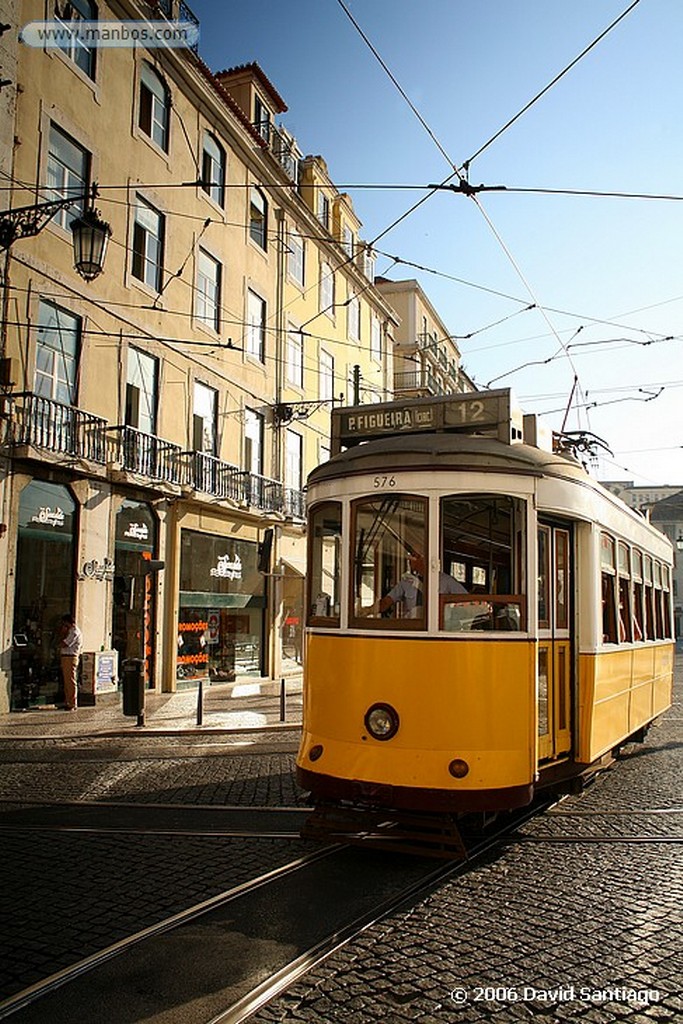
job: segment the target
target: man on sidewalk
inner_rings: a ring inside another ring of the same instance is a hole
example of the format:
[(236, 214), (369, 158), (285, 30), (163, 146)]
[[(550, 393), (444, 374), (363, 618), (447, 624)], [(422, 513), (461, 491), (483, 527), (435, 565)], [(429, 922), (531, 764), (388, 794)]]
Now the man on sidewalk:
[(65, 614), (62, 618), (60, 634), (60, 653), (61, 667), (64, 685), (65, 707), (66, 711), (75, 711), (77, 707), (77, 689), (78, 665), (82, 647), (82, 634), (71, 614)]

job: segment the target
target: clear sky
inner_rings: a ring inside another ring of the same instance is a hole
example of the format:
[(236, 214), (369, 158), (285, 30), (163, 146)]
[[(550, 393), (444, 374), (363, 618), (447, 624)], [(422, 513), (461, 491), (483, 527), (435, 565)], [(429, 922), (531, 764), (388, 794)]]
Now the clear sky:
[[(394, 278), (417, 277), (460, 346), (464, 365), (479, 386), (512, 387), (525, 411), (544, 413), (554, 429), (561, 426), (576, 372), (579, 384), (566, 429), (588, 429), (607, 441), (615, 456), (601, 459), (595, 470), (601, 479), (633, 479), (638, 485), (683, 484), (683, 357), (683, 201), (490, 192), (473, 199), (444, 191), (433, 195), (376, 243), (379, 251), (430, 268), (423, 272), (381, 256), (376, 270)], [(427, 185), (440, 182), (469, 159), (633, 3), (628, 0), (343, 0), (439, 142), (442, 153), (336, 0), (190, 0), (201, 23), (200, 54), (213, 71), (256, 60), (289, 106), (281, 120), (306, 154), (322, 154), (336, 184), (350, 192), (367, 241), (375, 239), (429, 190), (361, 189), (350, 185)], [(470, 163), (469, 182), (509, 187), (643, 193), (683, 197), (683, 1), (642, 0), (532, 107)]]

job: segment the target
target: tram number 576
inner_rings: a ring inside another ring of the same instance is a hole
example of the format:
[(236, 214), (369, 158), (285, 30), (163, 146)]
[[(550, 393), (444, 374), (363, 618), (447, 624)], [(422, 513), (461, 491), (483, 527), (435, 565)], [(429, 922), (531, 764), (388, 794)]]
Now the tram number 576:
[(384, 475), (382, 476), (375, 476), (373, 479), (373, 485), (374, 489), (384, 489), (396, 487), (396, 478), (392, 475)]

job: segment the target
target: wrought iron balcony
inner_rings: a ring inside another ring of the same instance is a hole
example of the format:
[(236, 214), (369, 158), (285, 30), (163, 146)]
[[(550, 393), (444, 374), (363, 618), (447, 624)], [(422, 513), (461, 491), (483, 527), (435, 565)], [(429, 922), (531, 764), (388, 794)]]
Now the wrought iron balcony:
[(215, 497), (240, 502), (242, 499), (240, 482), (241, 472), (236, 466), (226, 463), (209, 453), (197, 451), (187, 451), (182, 453), (185, 464), (184, 468), (185, 472), (183, 482), (197, 490)]
[(127, 425), (110, 428), (110, 459), (120, 466), (124, 471), (145, 476), (155, 480), (176, 484), (182, 483), (182, 466), (180, 461), (181, 447), (156, 436), (147, 434), (133, 427)]
[(106, 435), (107, 421), (77, 408), (28, 392), (5, 396), (9, 407), (9, 424), (7, 440), (13, 447), (28, 446), (48, 452), (53, 455), (83, 459), (95, 463), (105, 464), (107, 450)]

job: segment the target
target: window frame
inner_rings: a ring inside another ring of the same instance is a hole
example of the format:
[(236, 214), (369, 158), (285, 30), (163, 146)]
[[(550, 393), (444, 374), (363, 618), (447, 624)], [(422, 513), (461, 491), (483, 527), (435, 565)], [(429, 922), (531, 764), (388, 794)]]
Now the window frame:
[[(221, 329), (221, 313), (223, 268), (222, 263), (204, 248), (199, 247), (197, 254), (197, 265), (194, 315), (199, 324), (203, 327), (219, 334)], [(213, 276), (205, 272), (208, 267), (214, 272)]]
[[(260, 294), (249, 287), (247, 293), (247, 338), (246, 353), (248, 357), (262, 365), (266, 364), (266, 338), (267, 304)], [(259, 316), (256, 317), (256, 307), (258, 303)]]
[[(92, 153), (83, 146), (57, 123), (50, 119), (46, 171), (50, 198), (58, 199), (68, 198), (69, 193), (77, 189), (80, 194), (88, 193), (91, 177), (92, 161)], [(85, 200), (73, 203), (70, 207), (57, 211), (50, 222), (65, 231), (68, 231), (74, 219), (82, 215), (85, 208)], [(83, 159), (82, 173), (60, 156), (55, 145), (60, 140), (77, 153)], [(53, 185), (50, 181), (50, 176), (57, 168), (61, 173), (62, 181)]]
[[(74, 407), (77, 403), (79, 362), (82, 345), (83, 317), (51, 301), (40, 297), (38, 311), (35, 356), (33, 390), (36, 395), (61, 404)], [(40, 336), (44, 332), (59, 339), (57, 344), (47, 344)], [(73, 351), (64, 349), (64, 337), (73, 338)], [(48, 371), (46, 360), (44, 366), (38, 366), (42, 359), (41, 354), (49, 357), (51, 367)], [(50, 381), (49, 393), (39, 385), (39, 377), (41, 382)], [(54, 317), (57, 325), (52, 325), (46, 317)], [(60, 398), (60, 389), (64, 389), (68, 393)], [(60, 316), (70, 322), (65, 324), (60, 323)], [(60, 365), (64, 372), (60, 375)]]
[[(225, 149), (214, 133), (208, 130), (204, 130), (202, 146), (202, 180), (201, 191), (217, 206), (223, 211), (225, 207), (225, 188), (227, 173), (227, 155)], [(211, 146), (215, 148), (215, 153), (211, 153)]]
[[(165, 245), (165, 214), (157, 208), (140, 194), (136, 193), (133, 214), (131, 256), (132, 254), (131, 273), (135, 280), (158, 294), (163, 290)], [(157, 217), (158, 233), (154, 233), (138, 216), (138, 212)], [(155, 258), (150, 258), (150, 240), (156, 244), (157, 253)], [(140, 272), (136, 272), (136, 261)]]
[(264, 252), (267, 252), (268, 246), (267, 234), (268, 230), (268, 200), (266, 194), (259, 186), (252, 184), (249, 191), (249, 237), (254, 244)]
[(148, 61), (144, 60), (140, 64), (137, 118), (137, 127), (144, 136), (166, 155), (170, 153), (170, 128), (171, 92), (163, 77)]

